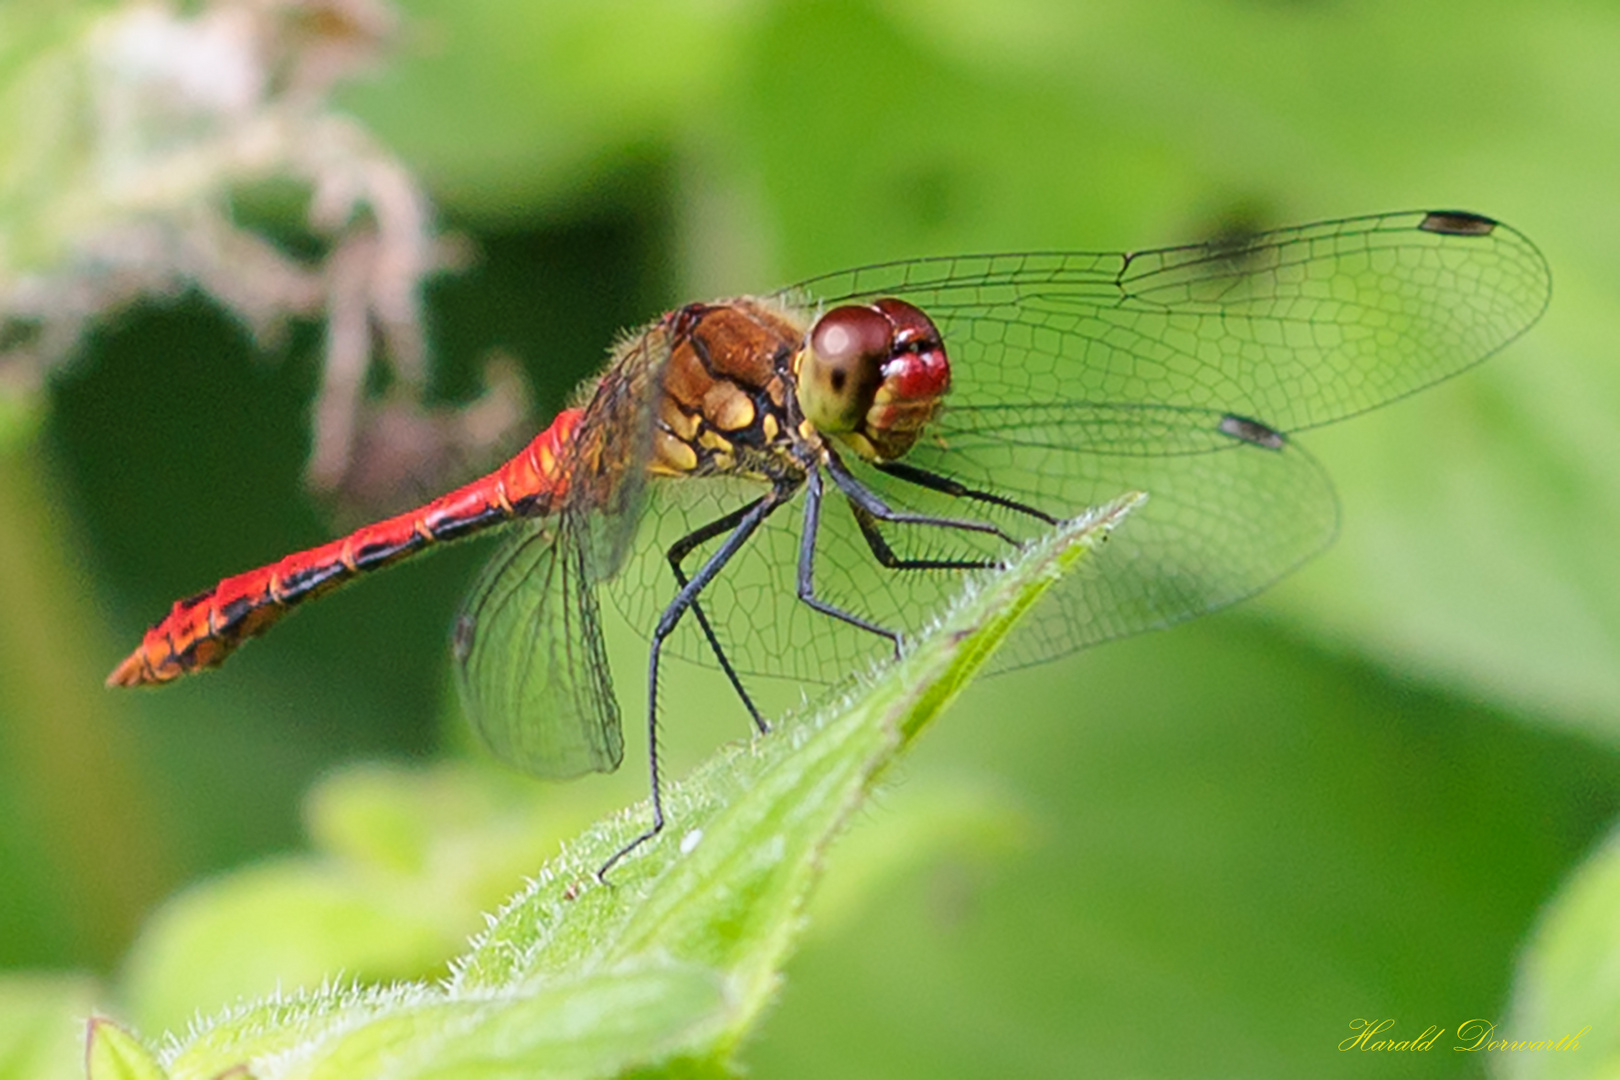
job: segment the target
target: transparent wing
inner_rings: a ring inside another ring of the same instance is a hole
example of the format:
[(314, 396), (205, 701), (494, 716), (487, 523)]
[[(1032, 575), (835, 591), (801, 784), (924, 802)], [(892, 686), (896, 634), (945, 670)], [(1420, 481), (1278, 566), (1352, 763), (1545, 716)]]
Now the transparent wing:
[(994, 660), (995, 671), (1046, 661), (1095, 643), (1167, 626), (1259, 593), (1329, 545), (1338, 529), (1337, 504), (1329, 478), (1305, 449), (1285, 440), (1270, 446), (1237, 439), (1222, 430), (1228, 414), (1172, 408), (1059, 405), (1036, 410), (964, 409), (941, 425), (940, 441), (918, 447), (912, 463), (941, 472), (948, 466), (958, 481), (1039, 507), (1059, 506), (1065, 516), (1136, 489), (1150, 498), (1111, 534), (1106, 548), (1058, 586), (1018, 629)]
[(537, 776), (556, 778), (616, 769), (622, 760), (622, 729), (598, 615), (597, 589), (617, 574), (628, 556), (642, 509), (658, 382), (667, 359), (667, 345), (657, 325), (624, 341), (590, 396), (573, 437), (556, 465), (560, 493), (549, 514), (532, 522), (485, 569), (455, 626), (454, 649), (463, 700), (474, 729), (498, 757)]
[(1252, 417), (1284, 433), (1327, 424), (1395, 400), (1474, 365), (1515, 339), (1537, 320), (1550, 298), (1550, 275), (1544, 259), (1527, 238), (1505, 225), (1466, 213), (1407, 212), (1325, 222), (1210, 243), (1130, 253), (1051, 253), (927, 259), (881, 265), (810, 279), (784, 293), (827, 305), (876, 296), (903, 297), (926, 311), (942, 331), (952, 365), (951, 403), (971, 407), (1058, 402), (1129, 403), (1203, 409)]
[(498, 757), (534, 775), (564, 779), (592, 771), (613, 771), (622, 761), (622, 735), (587, 564), (587, 552), (577, 533), (560, 520), (540, 524), (517, 537), (487, 566), (456, 625), (454, 647), (464, 704), (475, 731)]
[[(945, 407), (905, 463), (1063, 517), (1137, 489), (1149, 493), (1148, 505), (1128, 517), (1102, 552), (1023, 625), (997, 658), (1002, 668), (1038, 662), (1099, 641), (1169, 624), (1255, 594), (1325, 547), (1338, 517), (1331, 485), (1310, 456), (1282, 436), (1364, 412), (1456, 374), (1499, 350), (1533, 324), (1549, 301), (1550, 277), (1543, 257), (1524, 236), (1504, 225), (1471, 214), (1411, 212), (1326, 222), (1204, 244), (1133, 253), (1048, 253), (926, 259), (863, 268), (806, 281), (781, 295), (809, 307), (893, 295), (922, 307), (942, 330), (954, 375)], [(734, 662), (745, 671), (836, 681), (864, 659), (886, 656), (885, 641), (807, 609), (793, 592), (801, 516), (784, 508), (704, 596), (704, 607)], [(961, 586), (962, 570), (907, 570), (882, 567), (846, 505), (830, 490), (816, 553), (817, 595), (886, 627), (912, 633), (924, 626)], [(635, 626), (649, 626), (673, 587), (661, 553), (680, 536), (760, 493), (745, 482), (708, 480), (661, 485), (646, 523), (650, 555), (627, 570), (610, 595)], [(1021, 539), (1040, 531), (1040, 522), (1004, 508), (930, 491), (855, 464), (856, 473), (896, 509), (937, 516), (990, 518)], [(993, 561), (1007, 556), (1006, 544), (984, 535), (930, 526), (885, 526), (884, 539), (901, 559)], [(712, 663), (707, 644), (688, 619), (669, 646), (674, 654)], [(1232, 437), (1230, 417), (1257, 420), (1280, 435), (1272, 447)]]
[[(1221, 434), (1221, 415), (1204, 411), (1122, 406), (1048, 406), (1041, 409), (967, 410), (972, 426), (941, 425), (939, 440), (918, 445), (907, 462), (1066, 518), (1135, 490), (1149, 493), (1148, 503), (1127, 517), (1101, 549), (1027, 617), (993, 662), (996, 671), (1037, 663), (1106, 640), (1162, 627), (1256, 594), (1328, 545), (1337, 527), (1337, 508), (1331, 484), (1312, 457), (1288, 442), (1272, 449)], [(892, 654), (888, 641), (814, 611), (797, 598), (795, 573), (803, 518), (800, 502), (777, 513), (704, 594), (702, 602), (731, 661), (741, 672), (833, 683)], [(917, 634), (956, 596), (971, 569), (892, 569), (879, 563), (844, 497), (829, 487), (816, 549), (815, 584), (817, 596), (887, 628)], [(675, 590), (663, 553), (677, 538), (760, 493), (758, 486), (739, 481), (684, 481), (656, 486), (646, 524), (646, 554), (633, 560), (607, 590), (612, 602), (635, 627), (649, 627)], [(1019, 541), (1032, 539), (1047, 527), (1041, 521), (1005, 508), (945, 495), (852, 463), (852, 471), (894, 509), (932, 516), (991, 520)], [(994, 562), (1014, 554), (1012, 546), (994, 536), (931, 525), (882, 525), (883, 538), (899, 560)], [(669, 654), (712, 665), (712, 652), (688, 619), (666, 646)], [(693, 566), (718, 544), (719, 538), (689, 556)]]

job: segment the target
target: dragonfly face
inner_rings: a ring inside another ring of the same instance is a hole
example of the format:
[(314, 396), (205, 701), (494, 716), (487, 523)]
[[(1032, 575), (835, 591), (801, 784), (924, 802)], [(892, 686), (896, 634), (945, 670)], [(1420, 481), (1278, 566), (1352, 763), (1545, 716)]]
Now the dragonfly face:
[(836, 436), (865, 461), (893, 461), (905, 455), (937, 411), (950, 385), (950, 367), (940, 332), (919, 308), (895, 298), (882, 298), (865, 305), (846, 305), (835, 308), (819, 318), (800, 356), (798, 368), (798, 399), (806, 418), (822, 433)]

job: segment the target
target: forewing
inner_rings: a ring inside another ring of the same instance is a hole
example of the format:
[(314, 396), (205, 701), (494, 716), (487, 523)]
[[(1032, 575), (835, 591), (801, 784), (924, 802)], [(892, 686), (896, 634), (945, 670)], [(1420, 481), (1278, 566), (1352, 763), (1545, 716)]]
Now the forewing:
[(574, 515), (563, 515), (535, 523), (510, 542), (485, 569), (455, 627), (454, 650), (463, 700), (474, 730), (499, 758), (538, 777), (561, 778), (618, 768), (623, 752), (619, 714), (612, 688), (589, 566), (591, 560)]
[(1538, 249), (1511, 227), (1471, 215), (1410, 212), (1326, 222), (1202, 244), (1130, 253), (1049, 253), (926, 259), (875, 266), (809, 280), (785, 292), (827, 306), (856, 299), (896, 295), (923, 308), (941, 329), (952, 364), (951, 400), (972, 406), (1069, 402), (1144, 404), (1210, 410), (1253, 418), (1284, 432), (1327, 424), (1399, 398), (1472, 366), (1520, 335), (1540, 316), (1550, 296), (1550, 275)]

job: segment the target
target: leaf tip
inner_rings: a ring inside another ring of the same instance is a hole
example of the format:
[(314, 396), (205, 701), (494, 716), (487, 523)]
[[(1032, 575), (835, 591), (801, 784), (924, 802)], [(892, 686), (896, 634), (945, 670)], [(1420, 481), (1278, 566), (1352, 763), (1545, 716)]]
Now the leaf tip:
[(85, 1059), (85, 1072), (89, 1080), (166, 1080), (167, 1073), (152, 1054), (135, 1035), (105, 1016), (92, 1016), (87, 1023)]

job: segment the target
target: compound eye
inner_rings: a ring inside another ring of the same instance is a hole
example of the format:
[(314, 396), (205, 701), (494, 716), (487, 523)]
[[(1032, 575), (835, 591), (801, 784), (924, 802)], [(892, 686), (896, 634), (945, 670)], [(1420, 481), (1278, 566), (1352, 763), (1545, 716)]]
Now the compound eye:
[(800, 372), (800, 403), (806, 417), (820, 429), (830, 432), (850, 432), (860, 423), (883, 377), (883, 366), (892, 353), (894, 327), (886, 316), (872, 307), (852, 306), (837, 307), (823, 315), (811, 332), (808, 353)]
[(896, 345), (916, 351), (943, 348), (941, 336), (934, 324), (922, 310), (905, 301), (890, 297), (876, 300), (871, 306), (883, 315), (892, 327), (892, 334)]
[(890, 353), (893, 329), (888, 319), (871, 307), (845, 306), (830, 311), (819, 320), (811, 335), (811, 347), (830, 390), (839, 395), (848, 393), (851, 383), (858, 382), (863, 368), (880, 368)]

